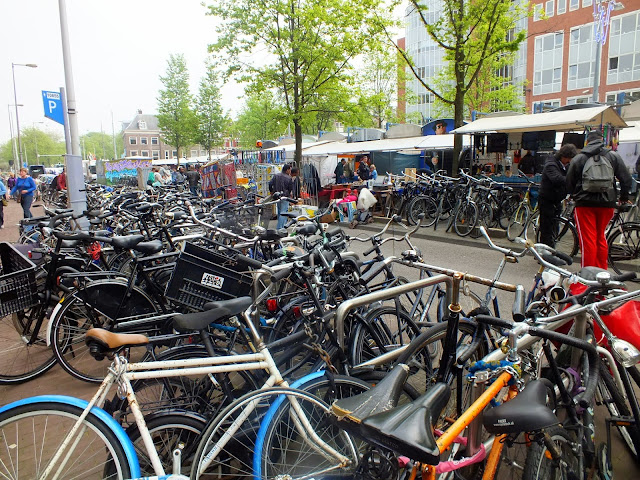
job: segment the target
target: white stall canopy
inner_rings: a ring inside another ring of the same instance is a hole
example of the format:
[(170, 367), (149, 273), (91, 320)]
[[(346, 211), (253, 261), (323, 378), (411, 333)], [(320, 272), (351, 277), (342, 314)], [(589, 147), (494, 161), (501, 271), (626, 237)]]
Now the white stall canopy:
[(454, 130), (455, 133), (464, 134), (499, 132), (507, 133), (514, 132), (542, 131), (547, 130), (565, 131), (578, 130), (588, 126), (596, 127), (602, 125), (609, 125), (616, 128), (624, 128), (628, 126), (615, 109), (609, 106), (603, 106), (556, 111), (537, 114), (503, 116), (482, 118)]

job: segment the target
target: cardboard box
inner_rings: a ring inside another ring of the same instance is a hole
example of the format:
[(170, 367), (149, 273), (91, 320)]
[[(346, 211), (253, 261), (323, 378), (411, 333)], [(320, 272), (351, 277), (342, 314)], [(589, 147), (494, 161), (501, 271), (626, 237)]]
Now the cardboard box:
[(416, 180), (417, 169), (415, 168), (405, 168), (404, 174), (405, 176), (405, 181), (411, 181), (415, 182)]

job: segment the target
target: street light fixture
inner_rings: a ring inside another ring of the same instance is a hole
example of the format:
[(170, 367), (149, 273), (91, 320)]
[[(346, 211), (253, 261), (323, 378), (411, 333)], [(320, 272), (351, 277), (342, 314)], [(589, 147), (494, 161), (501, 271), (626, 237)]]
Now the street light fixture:
[(14, 93), (14, 100), (16, 116), (16, 126), (19, 150), (18, 151), (18, 162), (22, 168), (22, 147), (21, 142), (19, 121), (18, 106), (16, 85), (15, 78), (15, 66), (22, 66), (32, 68), (37, 68), (37, 65), (32, 63), (26, 64), (12, 63), (12, 73)]

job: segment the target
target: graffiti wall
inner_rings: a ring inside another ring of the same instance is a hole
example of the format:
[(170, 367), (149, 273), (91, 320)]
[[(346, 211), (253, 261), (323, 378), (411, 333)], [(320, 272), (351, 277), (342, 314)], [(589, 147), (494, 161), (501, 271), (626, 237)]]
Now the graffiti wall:
[(152, 165), (152, 160), (130, 159), (125, 158), (122, 159), (104, 162), (104, 171), (101, 172), (96, 169), (98, 183), (109, 185), (116, 185), (121, 184), (134, 178), (137, 176), (138, 168), (148, 171)]

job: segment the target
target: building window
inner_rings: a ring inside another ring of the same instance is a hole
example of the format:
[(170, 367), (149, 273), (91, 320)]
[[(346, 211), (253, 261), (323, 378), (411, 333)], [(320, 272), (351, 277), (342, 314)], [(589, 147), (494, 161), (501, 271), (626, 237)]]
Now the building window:
[(567, 101), (567, 105), (582, 104), (590, 103), (591, 99), (587, 96), (581, 96), (583, 97), (578, 97), (568, 98)]
[(197, 157), (198, 155), (198, 150), (191, 150), (190, 153), (190, 157), (193, 158)]
[(172, 158), (176, 158), (178, 157), (178, 153), (177, 150), (173, 150), (172, 153)]
[(554, 15), (555, 1), (556, 0), (547, 0), (545, 4), (545, 14), (547, 17), (551, 17)]
[(137, 143), (137, 137), (129, 137), (129, 141), (130, 145), (136, 145)]
[(542, 17), (544, 12), (544, 8), (543, 4), (536, 4), (538, 5), (534, 5), (534, 12), (533, 21), (537, 21), (541, 20)]
[(582, 6), (584, 7), (588, 7), (592, 6), (592, 1), (594, 0), (582, 0)]
[(138, 122), (138, 128), (141, 130), (145, 130), (147, 129), (147, 125), (145, 121), (141, 120), (139, 121)]
[[(625, 103), (632, 102), (640, 100), (640, 90), (633, 90), (629, 91), (625, 91)], [(617, 98), (618, 94), (623, 92), (608, 92), (606, 96), (606, 103), (612, 105), (617, 104)]]
[(167, 150), (165, 150), (164, 154), (164, 158), (167, 159), (169, 159), (169, 151)]
[(159, 150), (153, 150), (152, 153), (152, 157), (154, 160), (158, 160), (160, 158), (160, 154)]
[(567, 90), (589, 87), (593, 85), (593, 76), (595, 72), (594, 56), (593, 25), (592, 23), (575, 28), (570, 30), (570, 39)]
[(568, 0), (557, 0), (557, 13), (558, 15), (563, 14), (566, 12), (566, 1)]
[(640, 80), (640, 24), (640, 12), (637, 11), (630, 14), (618, 16), (611, 20), (609, 43), (609, 53), (607, 77), (607, 84), (613, 84)]
[(141, 145), (147, 145), (148, 143), (148, 138), (146, 137), (141, 137), (140, 140)]
[(158, 137), (151, 137), (151, 145), (157, 145), (159, 144), (159, 140)]
[(141, 156), (144, 157), (149, 157), (149, 151), (141, 151)]
[(557, 92), (561, 91), (562, 64), (563, 58), (563, 39), (564, 35), (561, 31), (545, 35), (541, 35), (535, 38), (534, 47), (534, 71), (533, 94), (539, 95)]
[(569, 7), (570, 11), (572, 11), (578, 9), (580, 5), (580, 0), (569, 0)]
[(532, 112), (536, 114), (536, 109), (535, 111), (536, 106), (542, 104), (542, 112), (547, 111), (560, 107), (560, 100), (558, 99), (554, 99), (552, 100), (548, 100), (540, 102), (537, 102), (532, 105)]
[(133, 149), (130, 153), (130, 156), (136, 156), (138, 155), (138, 151), (134, 150)]

